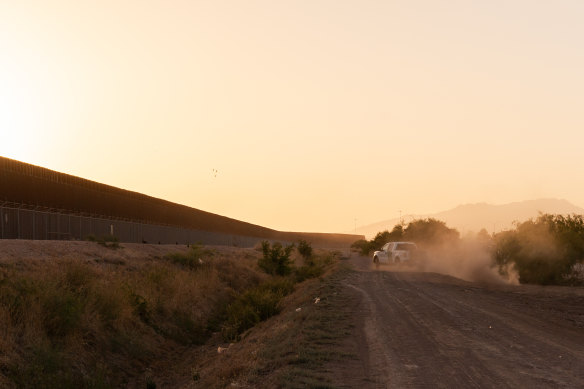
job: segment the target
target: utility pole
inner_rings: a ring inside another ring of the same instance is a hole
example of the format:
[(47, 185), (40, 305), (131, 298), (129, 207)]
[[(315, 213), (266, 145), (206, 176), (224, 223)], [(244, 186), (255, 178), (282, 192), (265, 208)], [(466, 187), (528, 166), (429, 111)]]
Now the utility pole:
[(357, 232), (356, 226), (357, 220), (357, 218), (354, 218), (354, 231), (356, 235)]

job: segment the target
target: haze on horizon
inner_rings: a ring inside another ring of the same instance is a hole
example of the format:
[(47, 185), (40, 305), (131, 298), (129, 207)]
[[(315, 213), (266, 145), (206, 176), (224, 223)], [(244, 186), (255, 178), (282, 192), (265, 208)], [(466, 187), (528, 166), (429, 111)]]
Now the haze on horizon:
[(434, 1), (426, 0), (304, 1), (284, 2), (262, 1), (103, 1), (92, 4), (75, 1), (22, 1), (0, 2), (0, 155), (276, 229), (331, 232), (349, 231), (358, 226), (406, 214), (434, 213), (467, 203), (486, 202), (497, 204), (546, 197), (562, 198), (583, 206), (582, 166), (584, 79), (584, 1)]

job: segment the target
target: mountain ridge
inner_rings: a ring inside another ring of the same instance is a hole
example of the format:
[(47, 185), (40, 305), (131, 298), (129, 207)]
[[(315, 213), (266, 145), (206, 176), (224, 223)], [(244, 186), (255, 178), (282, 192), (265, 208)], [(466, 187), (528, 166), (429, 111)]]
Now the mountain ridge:
[[(415, 219), (428, 218), (433, 218), (444, 221), (449, 227), (458, 229), (461, 234), (479, 231), (484, 228), (491, 233), (512, 228), (514, 222), (522, 222), (535, 217), (540, 213), (563, 214), (584, 214), (584, 209), (564, 199), (550, 198), (542, 198), (531, 200), (527, 200), (495, 205), (484, 202), (462, 204), (448, 210), (429, 214), (406, 215), (401, 219), (406, 224)], [(377, 232), (392, 228), (400, 222), (400, 218), (393, 218), (357, 227), (356, 233), (364, 235), (369, 239), (375, 236)]]

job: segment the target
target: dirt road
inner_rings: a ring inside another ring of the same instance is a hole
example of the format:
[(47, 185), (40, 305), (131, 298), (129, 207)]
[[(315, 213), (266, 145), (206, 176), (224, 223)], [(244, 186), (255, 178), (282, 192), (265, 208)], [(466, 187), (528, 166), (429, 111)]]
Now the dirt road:
[(368, 258), (352, 259), (358, 271), (351, 273), (344, 282), (344, 291), (354, 302), (355, 332), (353, 349), (360, 357), (358, 362), (348, 362), (347, 369), (340, 369), (339, 384), (343, 386), (369, 388), (584, 388), (584, 288), (517, 286), (498, 284), (476, 284), (440, 274), (402, 271), (379, 271), (370, 268)]

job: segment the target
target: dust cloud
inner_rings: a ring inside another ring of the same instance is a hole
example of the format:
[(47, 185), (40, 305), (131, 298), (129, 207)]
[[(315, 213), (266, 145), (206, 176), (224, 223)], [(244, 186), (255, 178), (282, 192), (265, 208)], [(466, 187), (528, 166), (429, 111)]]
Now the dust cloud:
[(501, 273), (498, 268), (493, 262), (490, 247), (483, 242), (471, 237), (467, 238), (463, 238), (455, 247), (443, 245), (441, 246), (434, 246), (425, 248), (426, 257), (417, 262), (412, 264), (417, 271), (434, 272), (453, 276), (467, 281), (491, 283), (502, 283), (518, 285), (519, 281), (517, 272), (511, 267), (504, 269)]
[(376, 270), (433, 272), (451, 276), (468, 281), (475, 282), (519, 285), (519, 279), (518, 274), (512, 266), (505, 268), (500, 272), (498, 267), (494, 263), (491, 251), (490, 243), (470, 235), (453, 244), (442, 244), (421, 246), (419, 257), (408, 263), (403, 263), (399, 266), (393, 265), (382, 265)]

